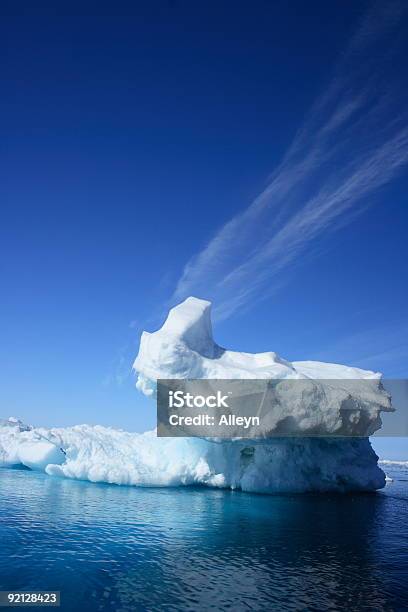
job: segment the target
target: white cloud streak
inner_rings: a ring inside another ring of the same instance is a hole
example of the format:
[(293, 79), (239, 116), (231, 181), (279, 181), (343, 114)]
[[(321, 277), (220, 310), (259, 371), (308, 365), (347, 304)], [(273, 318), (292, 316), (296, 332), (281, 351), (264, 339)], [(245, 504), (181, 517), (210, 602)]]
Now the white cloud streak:
[(215, 317), (225, 319), (261, 296), (278, 290), (283, 281), (280, 275), (298, 260), (305, 251), (321, 237), (344, 226), (369, 205), (368, 198), (378, 189), (393, 179), (408, 160), (408, 122), (399, 93), (399, 81), (391, 78), (389, 69), (398, 57), (402, 26), (407, 12), (407, 5), (399, 2), (377, 3), (363, 20), (338, 63), (333, 77), (325, 91), (314, 104), (280, 164), (273, 173), (266, 188), (249, 206), (222, 226), (203, 249), (187, 262), (170, 301), (176, 302), (191, 294), (212, 299), (216, 302)]

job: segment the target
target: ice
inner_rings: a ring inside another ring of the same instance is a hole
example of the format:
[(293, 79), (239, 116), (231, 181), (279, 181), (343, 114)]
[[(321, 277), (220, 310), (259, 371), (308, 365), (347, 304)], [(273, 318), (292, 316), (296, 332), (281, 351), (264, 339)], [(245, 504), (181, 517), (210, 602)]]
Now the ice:
[(30, 426), (25, 425), (17, 419), (11, 417), (7, 420), (0, 419), (0, 464), (8, 466), (23, 465), (32, 469), (44, 469), (51, 463), (63, 462), (65, 458), (64, 453), (55, 441), (48, 440), (47, 430), (34, 429)]
[(273, 439), (259, 443), (225, 441), (220, 443), (194, 438), (157, 438), (154, 431), (141, 434), (132, 433), (99, 426), (82, 425), (69, 428), (33, 428), (25, 431), (8, 423), (0, 424), (0, 461), (5, 465), (24, 465), (30, 468), (45, 471), (47, 475), (123, 485), (160, 486), (201, 485), (255, 492), (272, 493), (318, 491), (371, 491), (385, 486), (385, 476), (377, 464), (377, 458), (367, 438), (342, 440), (317, 438)]
[(379, 381), (382, 374), (369, 371), (336, 364), (308, 361), (291, 362), (281, 358), (275, 352), (253, 353), (238, 352), (224, 349), (216, 344), (213, 339), (211, 320), (211, 303), (191, 296), (171, 310), (162, 328), (153, 333), (142, 332), (139, 352), (133, 367), (139, 373), (138, 388), (149, 390), (158, 378), (217, 378), (230, 379), (253, 378), (270, 378), (283, 379), (287, 378), (342, 379), (370, 379)]
[[(139, 352), (133, 367), (138, 373), (137, 388), (149, 396), (156, 393), (156, 379), (275, 379), (279, 381), (273, 391), (280, 401), (280, 411), (269, 415), (268, 430), (262, 433), (268, 436), (277, 432), (328, 435), (354, 435), (369, 436), (381, 427), (380, 411), (391, 411), (390, 395), (382, 388), (380, 373), (373, 372), (336, 364), (308, 361), (291, 362), (280, 357), (274, 352), (252, 354), (227, 350), (220, 347), (213, 340), (210, 314), (211, 302), (191, 297), (171, 310), (162, 328), (153, 333), (143, 332)], [(294, 386), (293, 379), (298, 381)]]
[[(284, 438), (274, 437), (263, 440), (230, 440), (218, 441), (196, 438), (158, 438), (155, 431), (138, 434), (100, 426), (81, 425), (64, 428), (38, 428), (25, 425), (16, 419), (0, 420), (0, 464), (7, 466), (20, 465), (43, 471), (48, 475), (121, 485), (160, 486), (200, 485), (263, 493), (323, 491), (372, 491), (385, 486), (385, 476), (377, 463), (378, 458), (367, 437), (307, 437), (308, 429), (316, 418), (330, 433), (361, 428), (359, 412), (364, 412), (368, 430), (375, 430), (380, 426), (379, 411), (391, 409), (390, 399), (381, 386), (381, 374), (339, 365), (305, 361), (292, 363), (281, 358), (273, 352), (254, 354), (227, 351), (213, 342), (209, 302), (190, 298), (171, 311), (163, 327), (155, 333), (143, 333), (139, 353), (134, 366), (138, 373), (137, 387), (148, 395), (155, 395), (156, 378), (273, 378), (285, 381), (295, 379), (308, 382), (315, 378), (339, 381), (332, 387), (335, 399), (326, 405), (319, 395), (319, 402), (306, 406), (292, 405), (293, 422), (304, 431), (304, 437)], [(350, 399), (364, 410), (350, 410), (353, 417), (347, 424), (340, 414), (341, 403), (346, 401), (342, 380), (369, 381)]]
[(397, 460), (390, 460), (384, 459), (378, 462), (382, 465), (389, 466), (401, 467), (404, 468), (408, 468), (408, 461), (404, 460), (405, 461)]

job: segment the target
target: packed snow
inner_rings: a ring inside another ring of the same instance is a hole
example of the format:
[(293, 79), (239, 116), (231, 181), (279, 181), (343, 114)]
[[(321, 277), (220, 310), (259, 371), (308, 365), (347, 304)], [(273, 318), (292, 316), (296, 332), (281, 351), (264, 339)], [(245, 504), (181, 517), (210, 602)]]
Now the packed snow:
[[(240, 353), (223, 349), (213, 342), (209, 302), (191, 298), (171, 310), (163, 327), (153, 334), (143, 333), (134, 368), (138, 372), (137, 387), (148, 395), (154, 395), (156, 380), (160, 378), (249, 378), (319, 380), (326, 379), (334, 389), (334, 400), (325, 405), (319, 395), (314, 405), (294, 406), (292, 416), (296, 427), (300, 427), (305, 437), (286, 438), (274, 437), (263, 440), (216, 440), (195, 438), (158, 438), (155, 431), (137, 434), (100, 426), (81, 425), (65, 428), (39, 428), (28, 426), (13, 418), (0, 421), (0, 464), (7, 466), (22, 466), (43, 471), (48, 475), (123, 485), (158, 486), (201, 485), (266, 493), (321, 491), (372, 491), (385, 486), (385, 476), (377, 464), (377, 457), (367, 437), (306, 437), (309, 429), (316, 420), (331, 433), (360, 432), (362, 424), (360, 415), (364, 412), (364, 427), (370, 432), (381, 427), (380, 410), (391, 410), (390, 396), (381, 388), (381, 374), (338, 365), (307, 361), (290, 363), (272, 352), (257, 354)], [(354, 398), (346, 397), (343, 381), (347, 379), (366, 381)], [(349, 416), (345, 419), (340, 406), (344, 400), (348, 402)]]

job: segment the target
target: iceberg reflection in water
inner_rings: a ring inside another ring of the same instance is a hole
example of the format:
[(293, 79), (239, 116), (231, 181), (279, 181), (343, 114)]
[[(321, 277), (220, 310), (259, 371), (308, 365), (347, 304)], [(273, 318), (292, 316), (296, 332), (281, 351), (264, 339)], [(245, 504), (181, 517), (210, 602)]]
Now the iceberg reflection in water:
[(398, 610), (408, 606), (406, 588), (408, 573), (408, 470), (406, 466), (386, 465), (386, 471), (394, 479), (382, 493), (347, 495), (295, 495), (267, 496), (204, 488), (145, 488), (121, 487), (48, 477), (40, 472), (6, 469), (0, 470), (0, 540), (0, 589), (53, 589), (61, 591), (62, 609), (78, 609), (86, 603), (87, 610), (183, 609), (270, 609), (274, 607), (287, 610), (314, 609)]

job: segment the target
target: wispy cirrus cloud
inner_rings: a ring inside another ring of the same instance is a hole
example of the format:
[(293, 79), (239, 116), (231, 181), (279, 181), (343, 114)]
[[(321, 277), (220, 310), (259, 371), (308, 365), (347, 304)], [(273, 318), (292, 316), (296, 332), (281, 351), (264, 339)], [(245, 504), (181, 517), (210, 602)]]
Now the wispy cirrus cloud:
[(325, 90), (317, 99), (279, 165), (269, 178), (267, 186), (252, 203), (221, 227), (202, 250), (187, 262), (170, 301), (176, 302), (191, 294), (213, 299), (215, 303), (215, 318), (224, 319), (262, 296), (278, 290), (282, 283), (282, 272), (295, 264), (307, 249), (318, 242), (319, 238), (344, 226), (370, 204), (369, 198), (380, 188), (391, 181), (408, 161), (408, 119), (405, 83), (402, 74), (390, 69), (399, 61), (407, 21), (408, 5), (398, 1), (375, 4), (359, 25), (338, 62), (331, 80)]

